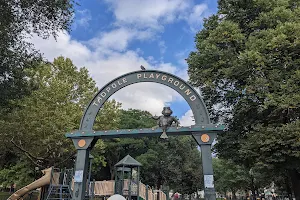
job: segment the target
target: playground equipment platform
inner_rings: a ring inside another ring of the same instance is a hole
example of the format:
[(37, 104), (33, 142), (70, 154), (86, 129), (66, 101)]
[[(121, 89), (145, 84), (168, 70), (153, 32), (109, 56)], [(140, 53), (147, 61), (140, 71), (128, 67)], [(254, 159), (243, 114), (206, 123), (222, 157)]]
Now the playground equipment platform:
[[(114, 194), (114, 189), (115, 181), (113, 180), (108, 180), (106, 181), (95, 181), (91, 183), (90, 187), (90, 191), (92, 191), (96, 198), (97, 197), (109, 197)], [(167, 196), (163, 191), (159, 190), (153, 190), (151, 187), (144, 184), (140, 182), (139, 191), (139, 199), (148, 200), (167, 200)], [(128, 185), (129, 181), (128, 180), (124, 180), (124, 184), (123, 193), (126, 198), (128, 191)], [(131, 191), (131, 196), (136, 198), (138, 192), (133, 190), (134, 186), (131, 186), (132, 190)]]
[[(36, 189), (40, 188), (40, 192), (38, 200), (71, 200), (72, 196), (71, 196), (73, 188), (74, 183), (72, 170), (64, 170), (60, 171), (52, 167), (41, 171), (45, 174), (39, 179), (24, 187), (18, 190), (10, 196), (7, 200), (20, 200), (24, 198), (28, 193)], [(151, 187), (139, 182), (139, 187), (134, 182), (131, 186), (131, 195), (132, 199), (141, 200), (167, 200), (167, 195), (160, 190), (153, 190)], [(92, 199), (95, 197), (101, 197), (105, 199), (115, 194), (114, 188), (115, 188), (115, 180), (109, 180), (107, 181), (95, 181), (91, 182), (88, 188), (86, 199)], [(129, 180), (124, 179), (123, 195), (127, 198), (128, 192)], [(139, 193), (139, 198), (137, 198), (137, 188), (139, 188)]]

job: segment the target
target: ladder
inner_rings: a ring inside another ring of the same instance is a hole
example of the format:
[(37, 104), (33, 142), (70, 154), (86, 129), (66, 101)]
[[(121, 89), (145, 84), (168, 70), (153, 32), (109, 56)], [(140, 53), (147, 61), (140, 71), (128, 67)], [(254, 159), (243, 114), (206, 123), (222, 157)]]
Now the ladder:
[(71, 200), (71, 191), (69, 185), (51, 185), (49, 189), (49, 191), (46, 200)]

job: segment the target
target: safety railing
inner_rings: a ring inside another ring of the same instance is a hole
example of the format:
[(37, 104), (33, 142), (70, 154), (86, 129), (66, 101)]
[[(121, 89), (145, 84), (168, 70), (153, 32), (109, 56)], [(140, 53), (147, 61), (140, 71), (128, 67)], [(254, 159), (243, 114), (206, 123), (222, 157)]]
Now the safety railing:
[[(167, 196), (166, 195), (163, 191), (159, 190), (153, 190), (148, 186), (140, 182), (139, 189), (139, 195), (142, 199), (147, 200), (167, 200)], [(115, 181), (113, 180), (109, 180), (107, 181), (96, 181), (92, 184), (90, 184), (94, 186), (94, 195), (97, 196), (110, 196), (114, 194), (114, 187)], [(129, 184), (129, 180), (124, 180), (123, 191), (124, 196), (128, 195)], [(132, 185), (131, 183), (131, 195), (137, 195), (137, 185), (133, 183)]]

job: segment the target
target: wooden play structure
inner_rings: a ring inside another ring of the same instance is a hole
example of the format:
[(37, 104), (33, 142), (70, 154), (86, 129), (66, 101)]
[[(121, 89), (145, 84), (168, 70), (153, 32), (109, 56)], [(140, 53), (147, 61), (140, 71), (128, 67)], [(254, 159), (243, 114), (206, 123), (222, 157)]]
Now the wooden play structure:
[(30, 192), (34, 190), (39, 189), (39, 195), (38, 200), (50, 200), (59, 199), (70, 200), (71, 198), (71, 192), (70, 183), (72, 179), (72, 176), (73, 170), (60, 170), (52, 167), (41, 171), (45, 175), (28, 185), (18, 190), (9, 197), (8, 200), (21, 200)]
[[(130, 156), (128, 155), (115, 165), (116, 175), (115, 174), (116, 180), (98, 181), (93, 181), (87, 180), (86, 185), (87, 183), (85, 199), (102, 199), (104, 200), (115, 194), (120, 194), (130, 200), (167, 200), (167, 195), (160, 190), (154, 190), (150, 187), (140, 182), (139, 175), (139, 167), (142, 165)], [(39, 191), (39, 195), (38, 200), (71, 200), (74, 187), (74, 173), (73, 169), (65, 169), (61, 170), (56, 168), (51, 167), (42, 171), (44, 176), (28, 185), (18, 190), (9, 197), (8, 200), (23, 200), (29, 192), (38, 189)], [(123, 177), (128, 177), (127, 179)]]
[(115, 165), (115, 180), (101, 181), (95, 181), (91, 183), (89, 189), (90, 193), (96, 197), (105, 198), (109, 197), (114, 194), (119, 194), (131, 200), (167, 200), (167, 195), (160, 190), (153, 190), (150, 186), (143, 184), (140, 180), (140, 170), (141, 164), (129, 155), (127, 155)]
[[(113, 180), (110, 180), (106, 181), (95, 181), (91, 183), (90, 190), (91, 190), (93, 186), (93, 190), (95, 197), (99, 197), (105, 199), (109, 197), (114, 194), (115, 194), (114, 190), (115, 186), (115, 181)], [(151, 187), (144, 184), (140, 182), (139, 185), (139, 199), (148, 200), (167, 200), (167, 195), (163, 192), (160, 190), (155, 190), (151, 189)], [(126, 197), (128, 196), (129, 182), (131, 181), (124, 179), (123, 195)], [(138, 192), (134, 190), (136, 189), (132, 189), (132, 197), (134, 197), (137, 193)]]

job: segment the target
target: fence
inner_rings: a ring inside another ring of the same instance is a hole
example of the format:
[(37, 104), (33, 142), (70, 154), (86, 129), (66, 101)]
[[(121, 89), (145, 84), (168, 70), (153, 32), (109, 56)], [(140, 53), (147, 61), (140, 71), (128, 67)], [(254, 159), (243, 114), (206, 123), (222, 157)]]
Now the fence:
[[(139, 195), (142, 199), (147, 200), (167, 200), (167, 197), (165, 193), (160, 190), (153, 190), (148, 186), (140, 182), (139, 189)], [(94, 184), (94, 195), (97, 196), (110, 196), (114, 194), (114, 186), (115, 182), (114, 180), (111, 180), (107, 181), (95, 181)], [(128, 188), (129, 182), (128, 180), (124, 180), (123, 194), (127, 195), (128, 193)], [(133, 195), (137, 195), (137, 188), (136, 184), (131, 184), (131, 194)]]

